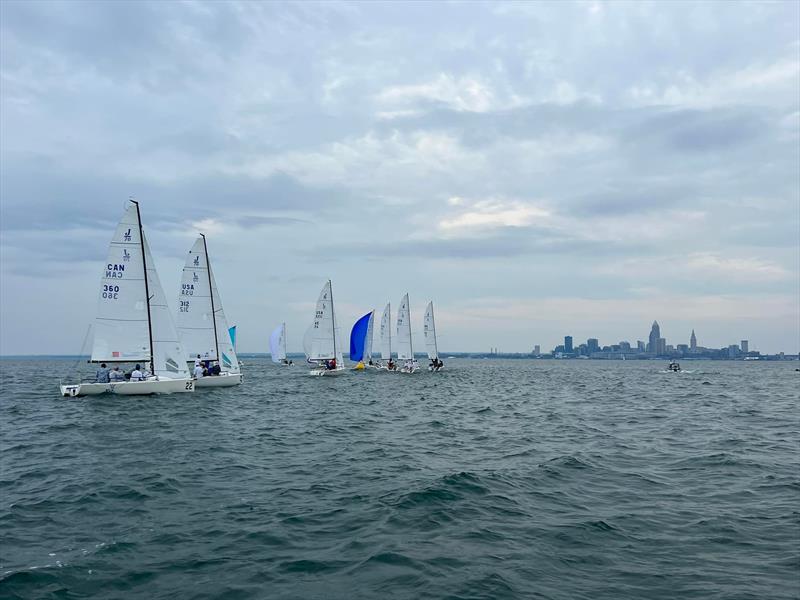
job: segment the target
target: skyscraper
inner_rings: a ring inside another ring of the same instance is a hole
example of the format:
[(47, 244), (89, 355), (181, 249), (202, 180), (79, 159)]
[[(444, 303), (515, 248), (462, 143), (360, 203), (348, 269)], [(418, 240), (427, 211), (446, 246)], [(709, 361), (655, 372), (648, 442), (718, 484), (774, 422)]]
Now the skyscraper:
[(574, 352), (573, 351), (573, 340), (572, 336), (565, 336), (564, 341), (564, 346), (565, 352), (570, 353)]
[(593, 352), (595, 352), (599, 351), (599, 343), (598, 339), (594, 338), (589, 338), (587, 341), (587, 348), (590, 354)]
[(690, 351), (695, 352), (696, 352), (697, 347), (697, 343), (696, 336), (694, 330), (692, 330), (689, 348), (690, 346)]
[(647, 351), (656, 355), (659, 351), (659, 345), (658, 341), (661, 336), (660, 333), (660, 328), (658, 323), (655, 320), (652, 325), (650, 334), (649, 335), (649, 342), (647, 346)]
[(749, 350), (749, 344), (748, 340), (741, 340), (741, 352), (745, 354), (747, 354)]

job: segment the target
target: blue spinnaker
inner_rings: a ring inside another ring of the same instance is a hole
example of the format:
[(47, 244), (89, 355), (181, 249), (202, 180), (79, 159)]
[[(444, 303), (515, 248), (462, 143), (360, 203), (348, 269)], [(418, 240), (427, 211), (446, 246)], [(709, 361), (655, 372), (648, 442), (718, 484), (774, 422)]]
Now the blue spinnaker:
[(350, 343), (350, 360), (356, 362), (364, 359), (365, 350), (367, 342), (367, 335), (371, 330), (370, 323), (373, 313), (372, 311), (359, 319), (354, 325), (351, 332)]

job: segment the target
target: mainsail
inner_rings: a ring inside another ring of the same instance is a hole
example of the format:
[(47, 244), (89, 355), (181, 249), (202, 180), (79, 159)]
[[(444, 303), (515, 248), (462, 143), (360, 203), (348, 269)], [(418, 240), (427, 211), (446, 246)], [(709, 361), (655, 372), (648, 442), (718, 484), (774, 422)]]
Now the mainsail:
[(142, 240), (137, 205), (130, 202), (116, 229), (110, 244), (105, 267), (101, 278), (97, 312), (93, 330), (93, 344), (91, 360), (95, 362), (149, 361), (151, 356), (147, 294), (145, 283)]
[(374, 309), (362, 317), (355, 323), (352, 329), (350, 339), (350, 360), (353, 361), (371, 360), (372, 333), (374, 316)]
[(406, 294), (401, 301), (398, 312), (397, 323), (397, 355), (399, 360), (414, 359), (411, 335), (410, 311), (408, 294)]
[(218, 360), (223, 370), (238, 372), (239, 366), (233, 343), (227, 323), (213, 272), (209, 262), (205, 238), (201, 235), (194, 244), (187, 257), (183, 272), (179, 299), (178, 328), (183, 344), (187, 351), (186, 360), (193, 360), (199, 354), (203, 360)]
[(270, 337), (270, 348), (271, 358), (273, 363), (279, 363), (286, 359), (286, 334), (285, 323), (283, 323), (274, 329)]
[(387, 303), (382, 316), (380, 327), (381, 359), (387, 360), (391, 358), (391, 310), (390, 303)]
[(432, 300), (430, 301), (427, 306), (424, 317), (424, 333), (427, 353), (429, 359), (438, 359), (438, 351), (433, 306)]
[(307, 357), (311, 360), (329, 360), (335, 358), (338, 364), (342, 365), (342, 353), (341, 344), (337, 341), (338, 325), (336, 321), (332, 293), (331, 281), (328, 281), (321, 291), (316, 305), (315, 316), (310, 338), (310, 350)]

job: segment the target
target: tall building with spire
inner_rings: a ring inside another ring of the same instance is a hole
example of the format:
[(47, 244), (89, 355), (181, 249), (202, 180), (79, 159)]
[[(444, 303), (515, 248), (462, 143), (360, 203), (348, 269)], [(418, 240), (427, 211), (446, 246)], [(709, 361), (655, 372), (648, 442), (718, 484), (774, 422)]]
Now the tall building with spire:
[(649, 335), (649, 342), (647, 346), (647, 352), (656, 354), (659, 350), (660, 328), (658, 323), (655, 320), (652, 325), (650, 334)]
[(697, 350), (697, 341), (696, 337), (695, 332), (693, 329), (691, 334), (690, 341), (690, 351), (692, 352), (696, 352)]

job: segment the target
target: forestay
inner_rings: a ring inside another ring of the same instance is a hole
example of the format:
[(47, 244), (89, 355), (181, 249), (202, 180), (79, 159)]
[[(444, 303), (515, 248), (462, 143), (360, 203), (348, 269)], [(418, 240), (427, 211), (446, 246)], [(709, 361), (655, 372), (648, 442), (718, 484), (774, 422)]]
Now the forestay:
[(372, 335), (374, 315), (374, 311), (371, 311), (359, 319), (354, 325), (351, 332), (350, 341), (350, 360), (353, 361), (371, 360)]
[(397, 323), (397, 356), (399, 360), (413, 359), (413, 351), (411, 335), (410, 311), (408, 294), (406, 294), (401, 301), (398, 312)]
[(91, 360), (95, 362), (130, 361), (149, 361), (151, 354), (148, 322), (147, 299), (144, 277), (143, 248), (136, 204), (130, 203), (116, 229), (110, 244), (106, 264), (101, 278), (97, 314), (93, 330), (94, 334)]
[(271, 334), (270, 339), (270, 348), (271, 358), (273, 363), (279, 363), (286, 359), (286, 342), (285, 323), (283, 323), (275, 328)]
[(391, 310), (390, 303), (387, 303), (382, 316), (380, 328), (381, 359), (387, 360), (391, 358)]
[(428, 359), (438, 359), (438, 350), (434, 314), (432, 301), (430, 301), (427, 306), (424, 317), (424, 334)]

